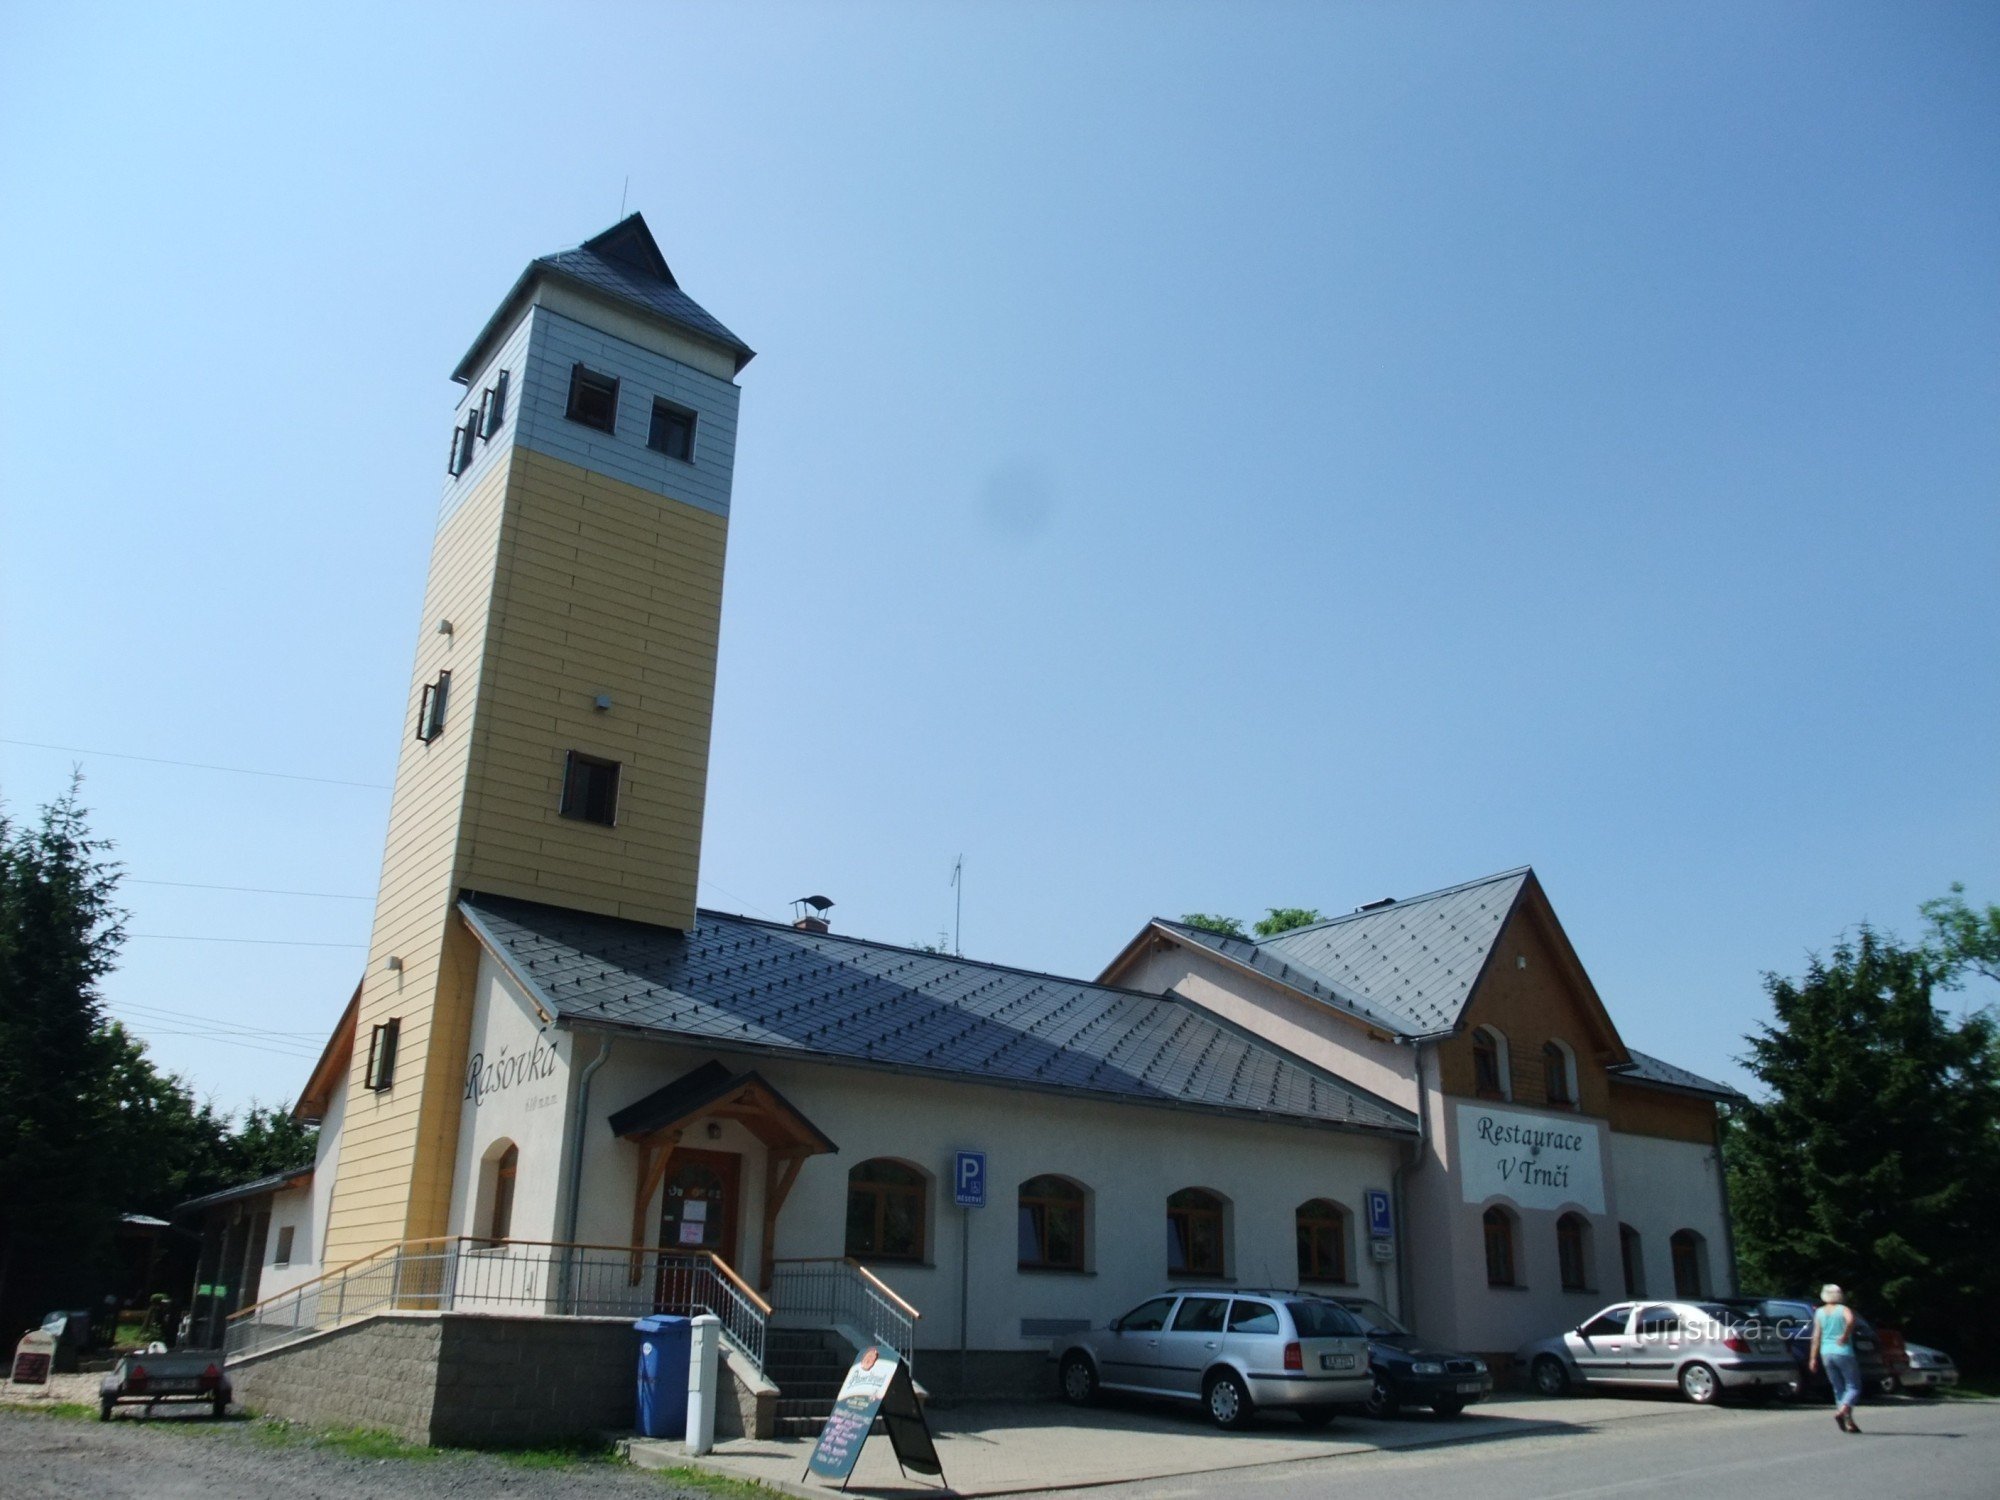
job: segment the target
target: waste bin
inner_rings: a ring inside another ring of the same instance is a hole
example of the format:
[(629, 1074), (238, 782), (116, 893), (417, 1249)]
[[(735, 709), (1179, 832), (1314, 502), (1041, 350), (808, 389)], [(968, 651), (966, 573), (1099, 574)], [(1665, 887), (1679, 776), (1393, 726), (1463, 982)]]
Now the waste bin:
[(637, 1320), (633, 1326), (640, 1334), (637, 1381), (636, 1428), (640, 1436), (651, 1438), (683, 1438), (686, 1430), (691, 1339), (690, 1319), (678, 1315), (655, 1315)]

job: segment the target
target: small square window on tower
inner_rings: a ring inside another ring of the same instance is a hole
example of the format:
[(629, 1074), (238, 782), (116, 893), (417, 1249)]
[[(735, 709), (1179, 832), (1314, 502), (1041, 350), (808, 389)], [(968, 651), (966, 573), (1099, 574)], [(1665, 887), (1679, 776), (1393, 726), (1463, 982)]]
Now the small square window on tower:
[(444, 727), (451, 672), (442, 669), (435, 680), (423, 686), (416, 735), (420, 742), (430, 743), (440, 736)]
[(607, 433), (615, 433), (619, 381), (614, 377), (598, 373), (579, 363), (573, 366), (566, 416), (571, 420)]
[(687, 462), (692, 460), (697, 417), (693, 411), (656, 397), (652, 406), (648, 446), (672, 458)]
[(494, 385), (484, 390), (479, 411), (479, 434), (481, 438), (490, 440), (499, 430), (505, 421), (509, 371), (501, 370), (498, 374)]
[(570, 751), (567, 756), (560, 811), (563, 817), (610, 826), (614, 826), (620, 766), (618, 762)]
[(393, 1084), (400, 1027), (400, 1018), (393, 1018), (374, 1026), (372, 1030), (364, 1082), (366, 1088), (378, 1092), (389, 1090)]

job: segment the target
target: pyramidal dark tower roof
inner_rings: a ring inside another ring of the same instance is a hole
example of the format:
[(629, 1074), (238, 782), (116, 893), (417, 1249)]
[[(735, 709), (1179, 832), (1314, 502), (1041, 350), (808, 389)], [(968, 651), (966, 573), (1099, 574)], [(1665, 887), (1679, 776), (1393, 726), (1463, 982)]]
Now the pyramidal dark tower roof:
[(738, 372), (755, 356), (753, 350), (681, 289), (641, 214), (635, 213), (577, 247), (543, 256), (530, 263), (452, 374), (461, 385), (471, 382), (488, 347), (510, 326), (536, 283), (545, 279), (564, 283), (578, 291), (729, 354)]

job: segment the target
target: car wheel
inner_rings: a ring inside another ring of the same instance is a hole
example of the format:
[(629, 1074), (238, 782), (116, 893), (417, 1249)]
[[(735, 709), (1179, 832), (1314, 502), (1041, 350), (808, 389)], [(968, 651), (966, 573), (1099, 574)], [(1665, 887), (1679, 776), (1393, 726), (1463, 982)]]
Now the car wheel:
[(1880, 1397), (1890, 1397), (1896, 1395), (1900, 1388), (1900, 1381), (1894, 1374), (1886, 1374), (1877, 1382), (1875, 1394)]
[(1098, 1393), (1098, 1380), (1090, 1360), (1080, 1353), (1072, 1353), (1065, 1358), (1060, 1368), (1059, 1385), (1064, 1400), (1076, 1406), (1088, 1406), (1094, 1404)]
[(1432, 1403), (1432, 1411), (1441, 1418), (1451, 1418), (1459, 1416), (1465, 1410), (1466, 1404), (1463, 1400), (1455, 1399), (1442, 1400)]
[(101, 1422), (108, 1422), (111, 1418), (115, 1401), (113, 1397), (106, 1396), (100, 1398), (98, 1415)]
[(1544, 1354), (1535, 1359), (1531, 1368), (1531, 1377), (1535, 1390), (1543, 1396), (1557, 1397), (1567, 1394), (1571, 1385), (1570, 1373), (1562, 1360), (1553, 1355)]
[(1204, 1401), (1207, 1412), (1217, 1426), (1227, 1430), (1241, 1429), (1249, 1422), (1253, 1409), (1249, 1395), (1241, 1380), (1233, 1372), (1223, 1371), (1210, 1377), (1204, 1389)]
[(1711, 1367), (1701, 1362), (1691, 1362), (1680, 1371), (1679, 1386), (1684, 1398), (1697, 1405), (1714, 1404), (1718, 1399), (1722, 1389), (1719, 1378)]
[(225, 1419), (229, 1403), (227, 1398), (218, 1394), (211, 1399), (211, 1418), (218, 1421)]
[(1393, 1390), (1385, 1378), (1378, 1374), (1374, 1377), (1370, 1391), (1364, 1402), (1364, 1409), (1369, 1417), (1379, 1419), (1388, 1419), (1397, 1415), (1400, 1404)]
[(1298, 1408), (1297, 1413), (1302, 1424), (1307, 1428), (1316, 1430), (1325, 1428), (1336, 1418), (1337, 1408), (1330, 1406), (1311, 1406)]

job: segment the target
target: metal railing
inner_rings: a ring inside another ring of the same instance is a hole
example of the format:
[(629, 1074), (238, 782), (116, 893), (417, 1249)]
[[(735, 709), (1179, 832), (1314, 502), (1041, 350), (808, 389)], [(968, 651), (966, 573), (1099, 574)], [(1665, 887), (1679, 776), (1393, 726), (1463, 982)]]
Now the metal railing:
[(643, 1316), (650, 1313), (713, 1314), (721, 1321), (723, 1334), (761, 1369), (771, 1308), (724, 1260), (706, 1251), (451, 1238), (404, 1242), (244, 1309), (230, 1318), (224, 1341), (226, 1357), (239, 1358), (291, 1343), (355, 1319), (386, 1311), (510, 1313), (549, 1316)]
[(799, 1319), (824, 1326), (845, 1324), (868, 1338), (889, 1343), (913, 1370), (917, 1326), (922, 1314), (855, 1259), (839, 1257), (775, 1259), (772, 1263), (772, 1302), (783, 1320)]

